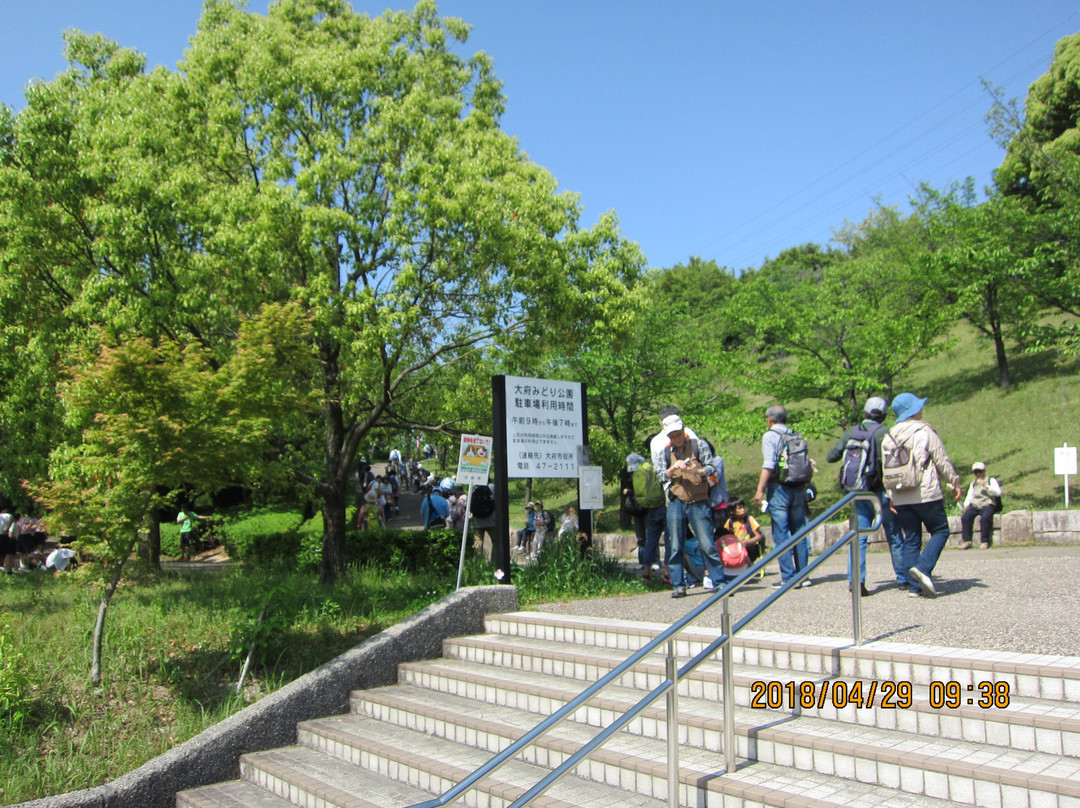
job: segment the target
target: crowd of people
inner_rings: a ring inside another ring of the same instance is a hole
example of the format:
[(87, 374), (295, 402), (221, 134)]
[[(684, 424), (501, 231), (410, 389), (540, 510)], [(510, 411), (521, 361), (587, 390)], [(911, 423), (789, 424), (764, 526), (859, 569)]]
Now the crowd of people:
[[(660, 430), (645, 441), (648, 458), (634, 452), (627, 456), (621, 504), (633, 520), (638, 542), (638, 560), (645, 582), (661, 570), (676, 599), (699, 585), (708, 591), (745, 570), (766, 552), (765, 537), (743, 498), (729, 498), (723, 463), (711, 444), (684, 423), (678, 409), (670, 405), (660, 411)], [(896, 422), (884, 425), (890, 404), (877, 395), (866, 400), (862, 422), (845, 431), (825, 457), (829, 463), (839, 463), (839, 480), (843, 491), (866, 491), (878, 498), (897, 586), (914, 598), (937, 594), (933, 574), (950, 533), (944, 499), (947, 493), (957, 502), (961, 497), (960, 479), (939, 435), (923, 417), (927, 399), (903, 392), (890, 403)], [(812, 478), (817, 469), (804, 439), (788, 425), (788, 409), (776, 404), (765, 411), (766, 429), (761, 440), (762, 465), (752, 502), (770, 518), (773, 545), (791, 545), (778, 559), (780, 575), (773, 588), (810, 587), (814, 582), (802, 572), (808, 566), (811, 547), (808, 534), (790, 544), (807, 523), (808, 505), (817, 495)], [(961, 550), (971, 548), (976, 518), (980, 525), (980, 548), (989, 548), (993, 540), (993, 516), (1001, 510), (1001, 486), (980, 460), (971, 467), (975, 477), (963, 502)], [(869, 529), (877, 509), (871, 501), (855, 500), (854, 508), (860, 528)], [(866, 585), (866, 534), (859, 539), (860, 595), (872, 594)], [(850, 559), (847, 573), (849, 588), (855, 585)], [(662, 564), (658, 553), (662, 542), (665, 551)]]
[(9, 575), (43, 571), (62, 571), (75, 565), (75, 551), (50, 543), (40, 520), (32, 515), (13, 512), (7, 505), (0, 507), (0, 556), (5, 574)]

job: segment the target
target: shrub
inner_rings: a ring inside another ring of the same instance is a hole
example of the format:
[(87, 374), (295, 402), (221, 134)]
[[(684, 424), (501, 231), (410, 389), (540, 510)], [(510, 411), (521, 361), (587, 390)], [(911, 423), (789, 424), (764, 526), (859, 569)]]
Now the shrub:
[(248, 563), (267, 565), (278, 561), (295, 559), (301, 552), (303, 522), (301, 516), (293, 511), (258, 510), (249, 513), (245, 518), (229, 521), (223, 536), (226, 551), (231, 559)]
[(0, 635), (0, 725), (15, 729), (22, 725), (27, 715), (28, 701), (26, 694), (28, 689), (25, 677), (21, 672), (22, 662), (22, 655), (7, 638), (9, 632), (6, 628)]
[(571, 593), (578, 597), (585, 597), (605, 595), (624, 586), (638, 587), (640, 583), (626, 574), (618, 560), (590, 546), (583, 554), (576, 536), (546, 541), (535, 565), (514, 568), (512, 581), (517, 585), (521, 603), (545, 602), (562, 598)]
[[(433, 530), (380, 529), (376, 530), (350, 530), (346, 537), (346, 565), (371, 565), (407, 572), (427, 572), (442, 574), (456, 570), (460, 552), (461, 533), (449, 530)], [(296, 558), (301, 569), (317, 569), (321, 555), (321, 531), (304, 532)], [(475, 553), (470, 541), (466, 550), (467, 558)]]

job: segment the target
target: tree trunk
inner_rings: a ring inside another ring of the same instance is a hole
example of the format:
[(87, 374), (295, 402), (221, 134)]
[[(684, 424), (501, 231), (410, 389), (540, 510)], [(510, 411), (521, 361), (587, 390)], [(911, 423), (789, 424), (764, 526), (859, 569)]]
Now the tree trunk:
[(102, 655), (105, 624), (109, 603), (119, 583), (125, 561), (121, 559), (115, 561), (111, 577), (102, 594), (92, 640), (92, 658), (90, 676), (91, 683), (95, 686), (100, 685), (102, 680)]
[(1004, 341), (1001, 331), (1000, 325), (995, 324), (994, 331), (994, 340), (1000, 387), (1007, 390), (1011, 387), (1011, 381), (1008, 367), (1008, 363)]
[(1001, 319), (998, 315), (996, 287), (991, 284), (987, 290), (986, 302), (988, 319), (995, 348), (996, 359), (999, 376), (999, 383), (1001, 388), (1007, 390), (1011, 385)]
[(161, 545), (161, 534), (160, 530), (161, 518), (161, 510), (153, 507), (148, 514), (147, 527), (147, 540), (138, 542), (137, 554), (140, 559), (146, 561), (156, 568), (160, 569)]
[(316, 489), (322, 500), (322, 510), (324, 526), (320, 567), (320, 583), (332, 584), (344, 569), (346, 521), (346, 508), (345, 485), (347, 481), (346, 468), (349, 459), (345, 451), (345, 432), (339, 385), (338, 349), (325, 340), (319, 346), (326, 400), (324, 407), (324, 418), (326, 430), (324, 480)]
[(328, 492), (323, 496), (322, 511), (324, 527), (320, 571), (320, 584), (333, 584), (337, 577), (345, 569), (346, 507), (346, 499), (339, 489), (334, 492)]

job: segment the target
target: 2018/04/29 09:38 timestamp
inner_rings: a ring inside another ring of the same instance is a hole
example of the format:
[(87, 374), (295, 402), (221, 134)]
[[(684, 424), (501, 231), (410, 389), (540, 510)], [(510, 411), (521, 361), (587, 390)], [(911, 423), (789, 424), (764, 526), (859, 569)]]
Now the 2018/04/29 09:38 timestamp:
[[(872, 681), (868, 682), (822, 681), (785, 682), (757, 680), (751, 683), (751, 707), (756, 709), (813, 708), (823, 709), (827, 704), (839, 710), (851, 705), (858, 708), (909, 709), (914, 704), (913, 687), (911, 681)], [(964, 705), (977, 706), (984, 709), (1009, 707), (1010, 687), (1008, 682), (983, 681), (966, 685), (953, 681), (946, 682), (934, 681), (928, 685), (927, 703), (933, 708), (957, 708)]]

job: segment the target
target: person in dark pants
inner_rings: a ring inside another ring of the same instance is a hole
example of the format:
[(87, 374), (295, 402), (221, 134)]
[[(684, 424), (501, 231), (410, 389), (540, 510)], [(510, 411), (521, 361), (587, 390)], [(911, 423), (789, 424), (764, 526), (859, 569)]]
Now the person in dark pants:
[(1000, 498), (1002, 494), (1000, 485), (995, 478), (987, 478), (985, 463), (977, 462), (971, 467), (976, 478), (970, 485), (963, 504), (964, 510), (961, 517), (962, 539), (959, 549), (971, 549), (972, 543), (974, 522), (977, 517), (980, 522), (980, 549), (989, 549), (992, 544), (994, 515), (999, 509)]
[[(895, 515), (890, 508), (881, 479), (881, 444), (887, 431), (883, 424), (887, 410), (887, 403), (883, 398), (874, 396), (868, 399), (864, 407), (864, 418), (861, 423), (845, 431), (837, 442), (827, 453), (826, 459), (830, 464), (842, 461), (847, 464), (848, 444), (853, 438), (857, 441), (868, 439), (874, 442), (874, 451), (870, 452), (866, 462), (873, 458), (874, 468), (867, 468), (862, 475), (860, 488), (876, 494), (881, 504), (881, 522), (890, 550), (896, 581), (901, 586), (907, 586), (907, 569), (903, 564), (903, 548), (901, 535)], [(854, 509), (861, 529), (868, 528), (873, 522), (875, 511), (873, 504), (864, 500), (854, 502)], [(861, 578), (860, 582), (861, 594), (865, 596), (870, 594), (865, 584), (867, 571), (866, 558), (869, 536), (861, 535), (859, 541)], [(851, 561), (849, 556), (848, 567), (848, 580), (851, 585)], [(844, 487), (843, 477), (845, 472), (841, 469), (841, 486), (845, 491), (852, 490)]]
[[(777, 475), (777, 468), (781, 453), (782, 440), (785, 434), (792, 431), (787, 424), (788, 413), (785, 407), (776, 404), (766, 410), (767, 429), (762, 438), (763, 464), (753, 501), (761, 508), (767, 499), (772, 521), (772, 538), (775, 546), (781, 546), (804, 527), (807, 517), (807, 506), (804, 488), (794, 487), (781, 483)], [(778, 558), (781, 574), (781, 581), (774, 583), (773, 588), (780, 588), (808, 564), (810, 548), (810, 536), (806, 536)], [(809, 577), (801, 582), (800, 587), (808, 587), (813, 583)]]
[[(908, 567), (909, 596), (936, 595), (937, 591), (931, 576), (949, 536), (949, 527), (943, 500), (943, 484), (948, 486), (958, 502), (961, 496), (958, 476), (938, 434), (923, 418), (923, 410), (926, 400), (909, 393), (902, 393), (894, 399), (891, 405), (898, 422), (890, 429), (882, 445), (883, 457), (890, 452), (890, 442), (907, 448), (918, 470), (918, 479), (915, 488), (902, 490), (889, 490), (890, 502), (897, 516), (902, 535), (904, 565)], [(930, 534), (924, 548), (922, 542), (922, 529), (924, 525)]]

